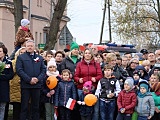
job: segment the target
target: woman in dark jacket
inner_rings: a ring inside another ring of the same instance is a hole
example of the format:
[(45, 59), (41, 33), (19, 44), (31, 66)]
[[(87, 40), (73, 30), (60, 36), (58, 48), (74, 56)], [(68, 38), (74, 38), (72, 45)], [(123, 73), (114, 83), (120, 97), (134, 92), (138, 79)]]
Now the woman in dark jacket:
[(6, 56), (8, 51), (6, 47), (3, 45), (1, 45), (0, 48), (0, 65), (1, 69), (4, 64), (4, 70), (0, 69), (2, 70), (0, 74), (0, 120), (3, 120), (4, 119), (5, 107), (7, 102), (9, 102), (9, 80), (11, 80), (13, 78), (14, 74), (12, 65), (11, 61), (8, 60), (5, 56)]
[(73, 42), (71, 44), (71, 48), (70, 49), (71, 51), (68, 56), (64, 59), (60, 65), (60, 71), (59, 71), (61, 75), (62, 70), (66, 69), (70, 70), (72, 77), (74, 76), (75, 69), (78, 62), (81, 61), (81, 57), (79, 55), (79, 47), (77, 43)]
[(129, 62), (129, 64), (126, 70), (127, 70), (129, 77), (133, 77), (133, 73), (135, 70), (135, 69), (139, 64), (139, 60), (136, 58), (132, 58)]

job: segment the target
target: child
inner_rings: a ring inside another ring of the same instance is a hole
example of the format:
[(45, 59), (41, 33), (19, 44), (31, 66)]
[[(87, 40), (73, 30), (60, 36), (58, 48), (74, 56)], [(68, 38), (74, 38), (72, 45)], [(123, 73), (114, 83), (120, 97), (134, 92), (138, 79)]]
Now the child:
[[(47, 78), (46, 79), (44, 82), (43, 86), (44, 86), (42, 91), (43, 91), (44, 96), (45, 94), (44, 100), (45, 104), (46, 120), (54, 120), (53, 115), (54, 117), (54, 98), (55, 90), (53, 89), (51, 90), (47, 87), (46, 82)], [(48, 78), (50, 76), (54, 76), (58, 78), (59, 79), (60, 79), (59, 75), (59, 71), (57, 71), (57, 66), (54, 58), (51, 58), (47, 65), (47, 69), (46, 74)]]
[(93, 111), (93, 106), (86, 106), (84, 102), (84, 99), (87, 94), (91, 93), (92, 86), (92, 82), (90, 81), (88, 81), (84, 83), (83, 86), (83, 93), (80, 94), (79, 102), (78, 100), (77, 102), (80, 106), (81, 104), (80, 109), (81, 120), (91, 120)]
[(139, 70), (135, 70), (133, 73), (134, 86), (135, 84), (137, 86), (139, 82), (141, 76), (141, 72)]
[(120, 92), (121, 88), (120, 90), (120, 85), (118, 80), (113, 76), (112, 75), (113, 71), (113, 67), (112, 66), (107, 64), (106, 66), (105, 64), (104, 71), (104, 76), (98, 83), (97, 89), (96, 90), (95, 95), (99, 97), (100, 101), (99, 99), (100, 109), (100, 114), (101, 120), (113, 120), (114, 116), (114, 114), (116, 103), (115, 97), (117, 97), (119, 92)]
[(68, 103), (69, 98), (71, 98), (75, 100), (76, 100), (76, 90), (73, 80), (70, 79), (71, 72), (67, 69), (64, 69), (62, 72), (62, 79), (58, 84), (57, 89), (56, 87), (55, 100), (55, 108), (59, 108), (59, 112), (60, 120), (71, 120), (71, 110), (67, 108), (66, 107), (67, 101)]
[(45, 54), (45, 58), (44, 63), (47, 67), (47, 65), (50, 60), (50, 59), (54, 57), (54, 55), (52, 51), (47, 51)]
[(124, 85), (124, 89), (119, 93), (117, 101), (118, 109), (119, 112), (118, 113), (117, 119), (115, 120), (131, 120), (132, 114), (134, 111), (134, 107), (135, 109), (137, 99), (136, 96), (135, 91), (133, 89), (133, 85), (134, 87), (133, 82), (134, 82), (132, 78), (130, 77), (129, 77), (125, 80)]
[(138, 85), (139, 83), (142, 79), (140, 78), (141, 76), (141, 72), (139, 70), (135, 70), (133, 73), (134, 87), (134, 89), (136, 93), (136, 95), (139, 89)]
[(138, 101), (138, 103), (135, 109), (137, 111), (138, 115), (138, 120), (144, 120), (151, 119), (151, 118), (154, 114), (155, 106), (153, 98), (150, 92), (149, 91), (149, 86), (148, 82), (143, 80), (143, 81), (139, 83), (139, 87), (140, 89), (137, 97)]

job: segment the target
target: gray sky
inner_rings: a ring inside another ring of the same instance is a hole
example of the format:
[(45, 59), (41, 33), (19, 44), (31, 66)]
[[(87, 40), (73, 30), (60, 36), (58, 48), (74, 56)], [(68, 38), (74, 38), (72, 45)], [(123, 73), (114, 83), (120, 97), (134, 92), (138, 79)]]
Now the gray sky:
[[(76, 38), (76, 40), (78, 44), (89, 43), (99, 43), (101, 26), (102, 20), (103, 10), (103, 1), (105, 0), (69, 0), (68, 3), (67, 13), (71, 20), (68, 24), (68, 27), (74, 38)], [(108, 30), (107, 26), (108, 26), (107, 20), (106, 18), (104, 30), (103, 39), (104, 40), (108, 39)], [(107, 18), (107, 13), (106, 16)]]

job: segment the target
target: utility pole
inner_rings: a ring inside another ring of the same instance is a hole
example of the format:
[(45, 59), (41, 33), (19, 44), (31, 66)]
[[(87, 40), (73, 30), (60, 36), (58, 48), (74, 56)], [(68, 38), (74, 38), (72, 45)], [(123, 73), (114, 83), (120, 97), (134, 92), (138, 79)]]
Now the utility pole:
[(101, 27), (100, 40), (99, 44), (103, 43), (102, 42), (103, 32), (105, 19), (106, 9), (107, 4), (107, 0), (105, 0), (103, 14), (102, 23)]
[(109, 31), (109, 43), (113, 42), (112, 41), (111, 30), (111, 23), (110, 10), (110, 0), (108, 0), (108, 19)]
[(31, 21), (31, 1), (29, 0), (29, 7), (28, 16), (28, 20)]

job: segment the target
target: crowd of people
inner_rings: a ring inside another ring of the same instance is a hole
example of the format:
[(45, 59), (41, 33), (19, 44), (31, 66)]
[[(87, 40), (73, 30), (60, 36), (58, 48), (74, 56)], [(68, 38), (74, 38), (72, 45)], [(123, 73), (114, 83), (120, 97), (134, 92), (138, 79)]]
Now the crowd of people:
[[(130, 53), (125, 53), (121, 55), (116, 51), (98, 51), (97, 47), (93, 45), (91, 47), (87, 47), (84, 51), (79, 51), (79, 46), (76, 42), (72, 42), (69, 49), (64, 49), (63, 51), (57, 50), (58, 51), (52, 50), (45, 51), (36, 49), (33, 36), (29, 29), (29, 25), (30, 21), (26, 19), (21, 19), (21, 25), (16, 35), (15, 48), (12, 54), (8, 57), (7, 50), (7, 46), (0, 42), (0, 120), (7, 120), (8, 106), (9, 104), (13, 105), (13, 120), (41, 120), (39, 119), (48, 120), (122, 120), (160, 120), (160, 50), (150, 52), (145, 49), (140, 50), (143, 58), (141, 59), (136, 55), (134, 56)], [(97, 102), (92, 106), (87, 106), (84, 100), (85, 96), (89, 94), (94, 94), (97, 98)], [(46, 81), (51, 76), (57, 77), (58, 83), (56, 87), (52, 89), (48, 88)], [(76, 102), (73, 109), (69, 109), (67, 105), (70, 99), (75, 100)]]

